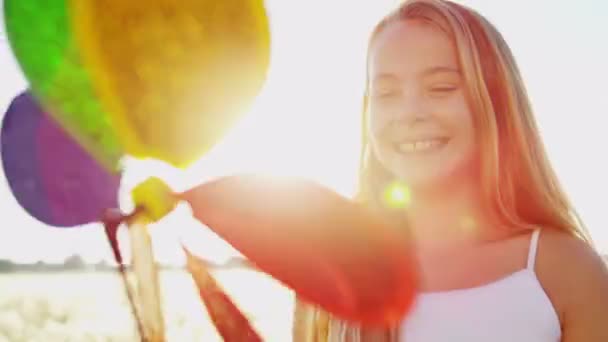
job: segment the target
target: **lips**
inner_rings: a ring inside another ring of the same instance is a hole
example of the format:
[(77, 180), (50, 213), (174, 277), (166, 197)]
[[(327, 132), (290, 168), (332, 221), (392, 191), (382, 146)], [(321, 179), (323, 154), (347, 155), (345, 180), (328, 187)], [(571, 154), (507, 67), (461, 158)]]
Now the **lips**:
[(407, 140), (393, 143), (394, 148), (401, 153), (408, 153), (406, 154), (417, 153), (430, 152), (438, 150), (444, 146), (448, 143), (449, 139), (444, 137), (438, 137), (434, 138), (427, 138), (412, 140)]

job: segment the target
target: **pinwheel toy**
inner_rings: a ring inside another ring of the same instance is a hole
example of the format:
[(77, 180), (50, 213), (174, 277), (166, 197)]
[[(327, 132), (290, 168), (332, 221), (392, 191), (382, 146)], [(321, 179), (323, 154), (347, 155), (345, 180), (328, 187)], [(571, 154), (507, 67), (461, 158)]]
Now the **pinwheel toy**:
[(31, 216), (48, 225), (56, 227), (69, 227), (97, 222), (105, 209), (118, 207), (117, 196), (120, 180), (120, 172), (111, 173), (104, 169), (53, 120), (45, 113), (29, 92), (24, 92), (14, 99), (3, 119), (0, 137), (3, 169), (11, 190), (17, 201)]
[[(6, 29), (13, 53), (29, 83), (30, 92), (17, 98), (7, 113), (2, 128), (2, 161), (13, 194), (29, 214), (52, 227), (73, 227), (96, 221), (103, 222), (140, 326), (142, 340), (165, 341), (156, 266), (146, 225), (159, 221), (181, 202), (190, 204), (194, 217), (240, 251), (257, 269), (277, 279), (306, 300), (335, 315), (362, 325), (393, 325), (406, 314), (415, 295), (416, 272), (406, 240), (390, 224), (358, 204), (312, 182), (297, 180), (281, 181), (245, 175), (220, 178), (179, 194), (173, 191), (159, 178), (150, 178), (132, 189), (135, 211), (123, 214), (116, 204), (122, 156), (156, 159), (184, 169), (211, 150), (244, 114), (262, 88), (270, 63), (270, 27), (263, 0), (153, 0), (145, 1), (101, 0), (58, 0), (38, 1), (4, 0)], [(259, 335), (212, 277), (205, 264), (186, 250), (189, 268), (209, 314), (225, 341), (259, 341)], [(140, 302), (138, 306), (124, 276), (125, 270), (116, 237), (120, 226), (128, 226)]]

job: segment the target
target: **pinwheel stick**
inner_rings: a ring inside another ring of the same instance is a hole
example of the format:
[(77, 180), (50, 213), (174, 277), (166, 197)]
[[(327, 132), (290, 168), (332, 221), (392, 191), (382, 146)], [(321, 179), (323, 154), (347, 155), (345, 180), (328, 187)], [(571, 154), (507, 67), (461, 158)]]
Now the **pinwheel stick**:
[(126, 269), (118, 241), (118, 229), (120, 228), (123, 218), (119, 210), (110, 209), (104, 213), (103, 222), (107, 239), (110, 245), (115, 260), (118, 266), (118, 270), (122, 280), (127, 297), (128, 298), (131, 310), (136, 323), (141, 342), (146, 342), (145, 334), (135, 295), (129, 283)]
[(165, 342), (164, 321), (161, 304), (161, 300), (158, 270), (153, 254), (152, 242), (146, 224), (136, 216), (129, 224), (129, 232), (132, 254), (132, 266), (137, 282), (140, 306), (140, 315), (145, 336), (148, 342)]
[[(152, 242), (144, 219), (142, 219), (141, 211), (137, 210), (132, 214), (126, 217), (117, 210), (108, 210), (104, 215), (105, 230), (121, 275), (130, 304), (133, 313), (137, 324), (139, 334), (142, 342), (165, 342), (164, 321), (162, 311), (158, 271), (153, 254)], [(118, 244), (117, 231), (122, 223), (127, 223), (132, 252), (132, 269), (135, 275), (137, 286), (137, 297), (132, 289), (127, 278), (123, 257)]]
[[(168, 187), (159, 179), (151, 177), (133, 190), (134, 201), (139, 204), (133, 213), (125, 216), (117, 209), (105, 211), (104, 218), (106, 232), (121, 274), (134, 316), (138, 324), (139, 334), (143, 342), (164, 342), (165, 336), (157, 265), (154, 258), (152, 242), (147, 227), (148, 223), (157, 221), (176, 205)], [(209, 270), (212, 263), (196, 257), (184, 248), (188, 261), (187, 265), (199, 292), (200, 298), (218, 332), (226, 342), (261, 342), (262, 340), (247, 318), (212, 276)], [(124, 223), (128, 227), (132, 256), (132, 269), (136, 279), (138, 296), (136, 296), (127, 278), (124, 265), (117, 238), (118, 227)], [(214, 265), (223, 268), (237, 265), (243, 267), (252, 266), (245, 260), (233, 260), (225, 265)]]

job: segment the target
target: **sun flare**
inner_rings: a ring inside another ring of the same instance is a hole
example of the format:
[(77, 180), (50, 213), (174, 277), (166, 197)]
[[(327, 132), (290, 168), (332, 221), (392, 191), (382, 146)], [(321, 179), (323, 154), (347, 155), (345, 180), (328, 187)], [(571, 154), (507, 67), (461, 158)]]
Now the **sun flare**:
[[(178, 170), (157, 161), (127, 159), (121, 192), (121, 206), (127, 210), (131, 209), (130, 192), (135, 185), (151, 176), (160, 176), (176, 191), (184, 190), (218, 176), (240, 173), (258, 173), (273, 176), (296, 176), (314, 180), (345, 196), (351, 196), (355, 188), (360, 139), (360, 107), (364, 79), (365, 47), (367, 32), (377, 17), (383, 13), (383, 4), (366, 5), (367, 11), (357, 10), (337, 33), (329, 34), (335, 12), (330, 7), (324, 14), (318, 12), (318, 6), (301, 7), (297, 13), (277, 1), (268, 1), (268, 9), (272, 22), (272, 60), (266, 83), (262, 90), (245, 116), (210, 153), (186, 170)], [(207, 251), (204, 256), (216, 260), (225, 260), (235, 253), (221, 240), (203, 229), (187, 213), (188, 208), (182, 208), (151, 228), (155, 252), (162, 263), (183, 265), (185, 259), (176, 241), (186, 240), (197, 251)], [(317, 17), (316, 25), (308, 25), (303, 19), (308, 15)], [(342, 45), (339, 49), (330, 48), (340, 37)], [(331, 55), (322, 52), (329, 49)], [(348, 33), (345, 37), (338, 36)]]

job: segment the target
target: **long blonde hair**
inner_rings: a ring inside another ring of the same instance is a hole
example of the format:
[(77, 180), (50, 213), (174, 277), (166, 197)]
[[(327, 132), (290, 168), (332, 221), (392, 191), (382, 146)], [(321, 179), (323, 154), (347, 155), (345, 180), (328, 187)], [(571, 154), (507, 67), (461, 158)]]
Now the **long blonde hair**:
[[(393, 22), (412, 19), (423, 20), (440, 28), (451, 38), (455, 45), (462, 75), (467, 88), (468, 102), (473, 113), (479, 148), (480, 176), (483, 199), (495, 217), (499, 218), (505, 226), (520, 230), (542, 227), (566, 232), (591, 243), (591, 238), (560, 184), (547, 156), (520, 72), (509, 48), (502, 36), (492, 24), (474, 10), (447, 0), (410, 0), (403, 3), (376, 26), (370, 38), (370, 45), (382, 30)], [(361, 159), (357, 199), (373, 207), (382, 207), (381, 192), (387, 181), (387, 173), (377, 161), (368, 144), (368, 115), (367, 96), (365, 96), (362, 118), (363, 128)], [(312, 341), (366, 341), (371, 338), (375, 341), (389, 341), (397, 339), (394, 332), (372, 333), (370, 338), (360, 328), (342, 323), (315, 309), (311, 309), (309, 320), (315, 323), (310, 325), (314, 332)]]

